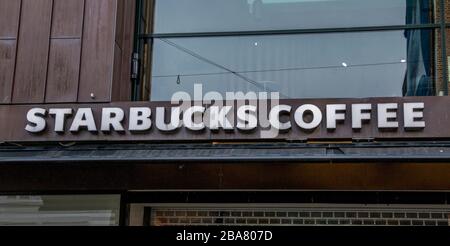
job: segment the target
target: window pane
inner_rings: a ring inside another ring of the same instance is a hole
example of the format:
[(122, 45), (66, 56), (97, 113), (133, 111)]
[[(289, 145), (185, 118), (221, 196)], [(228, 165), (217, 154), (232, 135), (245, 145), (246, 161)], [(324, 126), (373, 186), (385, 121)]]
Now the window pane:
[(29, 225), (38, 226), (110, 226), (119, 224), (120, 195), (80, 195), (76, 196), (0, 196), (0, 226), (20, 225), (21, 226)]
[(425, 24), (434, 23), (434, 0), (299, 0), (157, 0), (155, 15), (155, 33), (164, 33), (207, 32), (230, 31), (266, 30), (287, 29), (353, 27), (416, 24)]
[(366, 97), (426, 96), (435, 94), (434, 78), (436, 73), (434, 64), (436, 53), (434, 46), (434, 30), (422, 29), (401, 31), (363, 32), (316, 34), (258, 36), (163, 39), (155, 39), (153, 57), (152, 100), (161, 101), (170, 100), (173, 93), (180, 91), (193, 92), (194, 84), (202, 83), (204, 92), (217, 91), (221, 93), (237, 91), (279, 91), (284, 98), (333, 98)]

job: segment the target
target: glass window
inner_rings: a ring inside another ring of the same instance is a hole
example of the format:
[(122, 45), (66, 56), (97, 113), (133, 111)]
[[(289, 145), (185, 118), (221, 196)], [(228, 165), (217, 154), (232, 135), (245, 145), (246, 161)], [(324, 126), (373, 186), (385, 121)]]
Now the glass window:
[(155, 13), (155, 33), (179, 33), (202, 32), (239, 31), (272, 30), (316, 28), (329, 28), (375, 26), (418, 24), (425, 24), (434, 23), (434, 12), (435, 0), (156, 0)]
[(78, 195), (76, 196), (0, 196), (0, 226), (79, 226), (110, 226), (119, 225), (120, 195)]
[[(152, 6), (153, 20), (148, 19), (146, 25), (151, 26), (151, 33), (141, 40), (141, 72), (137, 81), (139, 98), (156, 101), (168, 101), (175, 92), (182, 91), (193, 93), (194, 84), (202, 84), (204, 93), (211, 91), (226, 92), (250, 92), (271, 91), (280, 92), (282, 98), (349, 98), (421, 96), (446, 95), (447, 75), (443, 65), (450, 60), (444, 58), (441, 37), (441, 1), (434, 0), (225, 0), (143, 0)], [(260, 33), (244, 33), (247, 31), (265, 31)], [(282, 30), (294, 30), (287, 34)], [(199, 35), (208, 31), (211, 35)]]
[(204, 92), (217, 91), (222, 93), (236, 91), (273, 91), (280, 92), (282, 98), (339, 98), (372, 97), (430, 96), (436, 94), (435, 83), (435, 60), (438, 50), (434, 49), (435, 32), (431, 29), (411, 29), (409, 30), (331, 33), (313, 34), (252, 36), (154, 39), (153, 52), (151, 100), (158, 101), (169, 101), (174, 92), (181, 91), (192, 92), (195, 84), (202, 84)]

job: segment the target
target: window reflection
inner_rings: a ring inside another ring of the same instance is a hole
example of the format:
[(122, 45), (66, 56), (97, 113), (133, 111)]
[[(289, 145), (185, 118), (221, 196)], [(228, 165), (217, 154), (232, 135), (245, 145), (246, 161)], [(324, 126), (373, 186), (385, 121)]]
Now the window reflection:
[(435, 51), (433, 47), (433, 30), (419, 29), (403, 31), (361, 32), (314, 34), (259, 36), (155, 39), (153, 52), (152, 101), (169, 101), (173, 93), (180, 91), (193, 92), (194, 84), (203, 83), (204, 92), (217, 91), (223, 93), (230, 91), (279, 91), (284, 98), (339, 98), (372, 97), (428, 96), (435, 94), (434, 77), (435, 77), (434, 62)]
[(115, 226), (119, 224), (120, 195), (63, 195), (61, 196), (0, 196), (0, 226)]
[(403, 86), (403, 96), (431, 96), (435, 95), (435, 85), (433, 82), (432, 74), (433, 70), (433, 62), (432, 58), (433, 56), (432, 41), (433, 41), (431, 37), (433, 32), (432, 30), (417, 29), (415, 30), (406, 30), (405, 32), (407, 56), (410, 61), (421, 61), (419, 62), (409, 62), (407, 68), (404, 85)]
[(155, 33), (162, 33), (239, 31), (270, 30), (314, 28), (330, 28), (347, 27), (378, 26), (433, 23), (435, 0), (309, 0), (156, 0)]

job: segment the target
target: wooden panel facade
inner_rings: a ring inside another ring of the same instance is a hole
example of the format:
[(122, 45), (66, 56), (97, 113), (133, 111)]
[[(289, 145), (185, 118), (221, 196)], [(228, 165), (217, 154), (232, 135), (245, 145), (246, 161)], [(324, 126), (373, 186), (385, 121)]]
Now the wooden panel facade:
[[(113, 0), (0, 0), (0, 104), (61, 103), (96, 102), (109, 102), (113, 100), (129, 100), (131, 92), (129, 72), (130, 68), (134, 28), (134, 11), (135, 1)], [(129, 70), (122, 72), (121, 66), (124, 62), (128, 62), (123, 66)], [(120, 96), (113, 96), (112, 91), (118, 91)], [(114, 71), (116, 67), (121, 71)], [(117, 45), (121, 48), (118, 52)], [(113, 85), (113, 76), (115, 80)]]
[(16, 39), (8, 40), (0, 40), (0, 103), (10, 103), (13, 83), (12, 83), (14, 75), (15, 59), (16, 43)]
[(80, 39), (81, 37), (83, 25), (84, 8), (85, 0), (54, 0), (53, 16), (52, 33), (52, 38), (73, 38)]
[(45, 98), (47, 103), (68, 103), (77, 101), (80, 68), (81, 48), (81, 43), (84, 13), (84, 6), (85, 0), (54, 0), (53, 17), (53, 21), (51, 37), (49, 63), (46, 91), (46, 96)]
[(16, 39), (19, 25), (20, 9), (22, 0), (0, 0), (0, 39)]
[(46, 98), (46, 102), (76, 102), (77, 98), (79, 75), (81, 47), (81, 39), (52, 39), (50, 52), (49, 63)]
[(102, 102), (111, 100), (111, 84), (113, 76), (114, 53), (115, 39), (115, 22), (117, 7), (117, 0), (86, 0), (84, 28), (83, 33), (81, 67), (79, 89), (78, 102)]
[(19, 40), (18, 38), (16, 69), (14, 82), (13, 103), (43, 103), (44, 101), (48, 59), (49, 49), (49, 40), (51, 25), (51, 19), (53, 0), (22, 0), (22, 11), (20, 21)]
[(9, 103), (11, 102), (14, 74), (16, 55), (16, 50), (21, 4), (21, 0), (0, 0), (0, 104)]

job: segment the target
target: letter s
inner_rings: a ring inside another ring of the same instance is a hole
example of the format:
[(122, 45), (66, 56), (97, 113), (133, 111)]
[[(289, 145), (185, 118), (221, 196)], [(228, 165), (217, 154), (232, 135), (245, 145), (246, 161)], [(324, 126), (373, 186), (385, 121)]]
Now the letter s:
[(46, 127), (46, 122), (44, 118), (46, 114), (46, 110), (41, 108), (34, 108), (30, 110), (29, 110), (27, 114), (27, 119), (29, 123), (26, 127), (25, 130), (32, 133), (38, 133), (43, 131)]

